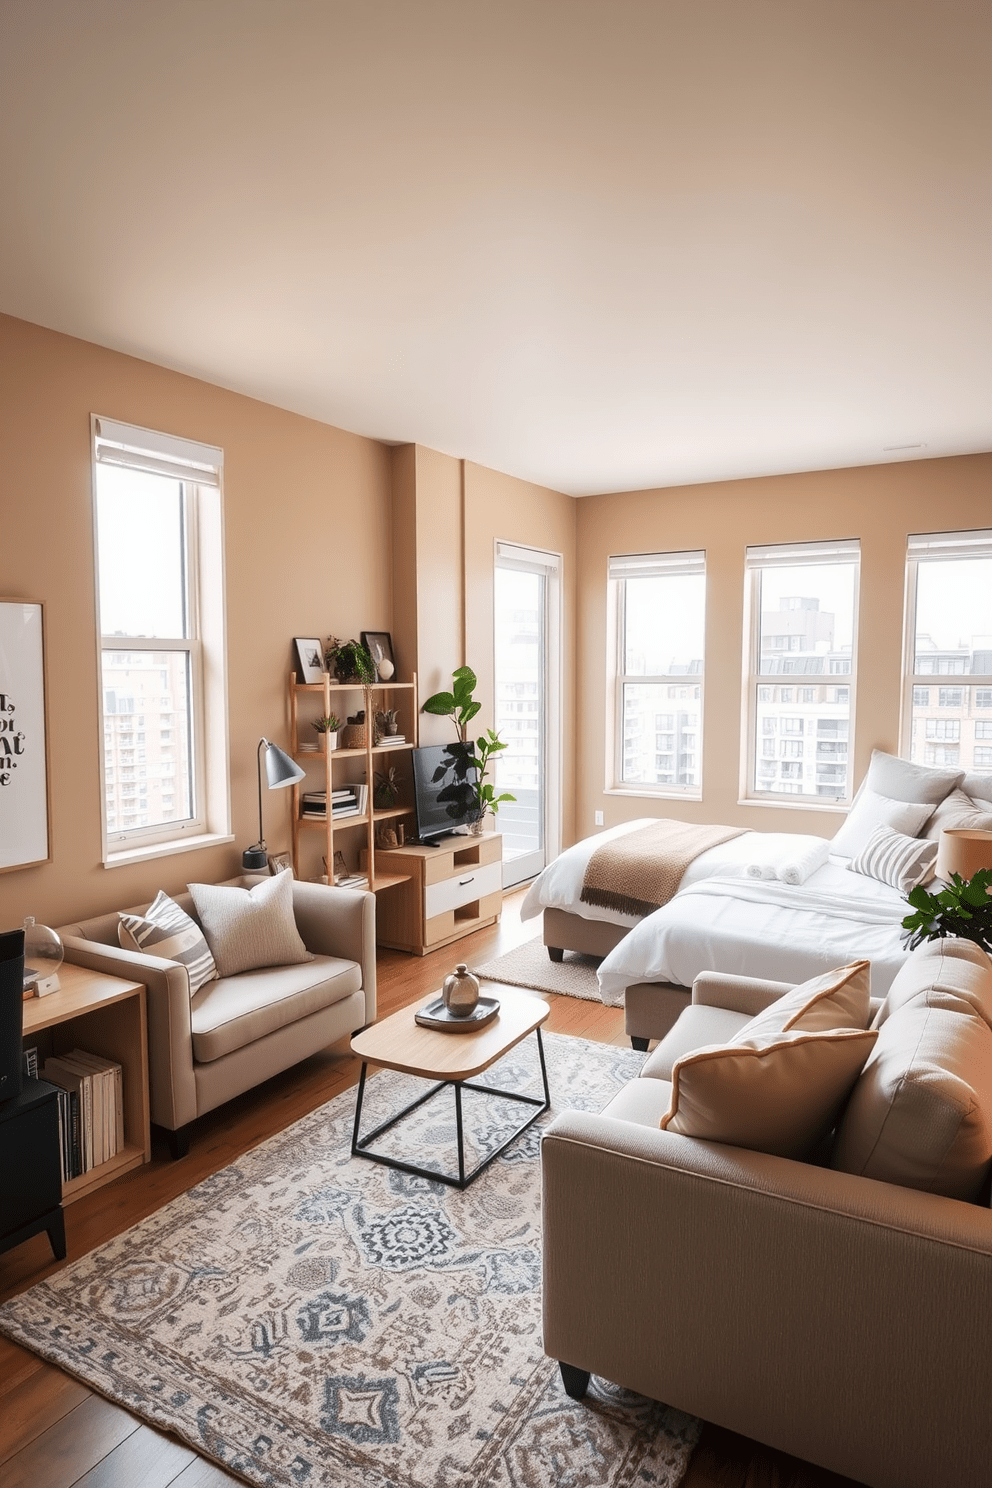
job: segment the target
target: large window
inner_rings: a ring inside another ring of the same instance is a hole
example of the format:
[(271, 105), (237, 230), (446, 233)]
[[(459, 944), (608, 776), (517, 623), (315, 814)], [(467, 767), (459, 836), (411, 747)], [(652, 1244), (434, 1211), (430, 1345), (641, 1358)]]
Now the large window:
[(105, 860), (114, 861), (173, 843), (225, 834), (228, 830), (220, 504), (222, 451), (99, 418), (94, 420), (95, 500), (98, 606), (101, 647), (102, 772)]
[(746, 556), (747, 578), (746, 674), (747, 696), (743, 758), (745, 798), (803, 797), (828, 802), (849, 799), (856, 646), (859, 544), (855, 541), (749, 547)]
[(609, 574), (615, 607), (617, 647), (616, 720), (613, 786), (647, 793), (701, 795), (705, 597), (705, 554), (701, 551), (610, 557)]
[[(902, 753), (918, 763), (955, 765), (972, 772), (992, 769), (988, 747), (983, 743), (992, 696), (992, 531), (967, 532), (911, 536), (908, 544), (903, 733)], [(956, 677), (954, 685), (932, 685), (933, 678)]]

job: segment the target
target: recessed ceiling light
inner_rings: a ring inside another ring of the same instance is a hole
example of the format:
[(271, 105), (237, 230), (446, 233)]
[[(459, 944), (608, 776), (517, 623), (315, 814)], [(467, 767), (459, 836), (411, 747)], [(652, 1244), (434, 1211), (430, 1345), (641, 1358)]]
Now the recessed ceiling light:
[(882, 452), (898, 452), (922, 449), (927, 447), (925, 443), (911, 443), (909, 444), (904, 444), (887, 446), (883, 447)]

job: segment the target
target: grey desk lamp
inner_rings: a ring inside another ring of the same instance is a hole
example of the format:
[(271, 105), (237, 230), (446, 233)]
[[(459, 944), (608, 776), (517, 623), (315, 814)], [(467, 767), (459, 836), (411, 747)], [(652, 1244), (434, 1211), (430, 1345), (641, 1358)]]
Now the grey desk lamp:
[(262, 751), (265, 750), (265, 766), (268, 789), (284, 788), (303, 779), (306, 773), (280, 748), (263, 737), (259, 741), (257, 757), (259, 830), (257, 843), (244, 851), (242, 857), (242, 867), (248, 871), (264, 871), (267, 867), (267, 852), (263, 828), (262, 768)]

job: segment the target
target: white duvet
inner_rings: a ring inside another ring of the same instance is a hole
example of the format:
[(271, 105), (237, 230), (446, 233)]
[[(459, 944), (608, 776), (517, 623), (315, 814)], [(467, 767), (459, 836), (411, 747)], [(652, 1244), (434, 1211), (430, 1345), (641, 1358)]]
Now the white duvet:
[(715, 877), (683, 888), (668, 904), (641, 920), (600, 965), (598, 975), (602, 1000), (611, 1005), (621, 1004), (626, 987), (637, 982), (667, 982), (690, 988), (699, 972), (710, 970), (795, 983), (858, 958), (871, 960), (871, 994), (884, 995), (907, 954), (901, 938), (901, 921), (909, 910), (898, 891), (829, 862), (799, 887), (748, 878)]

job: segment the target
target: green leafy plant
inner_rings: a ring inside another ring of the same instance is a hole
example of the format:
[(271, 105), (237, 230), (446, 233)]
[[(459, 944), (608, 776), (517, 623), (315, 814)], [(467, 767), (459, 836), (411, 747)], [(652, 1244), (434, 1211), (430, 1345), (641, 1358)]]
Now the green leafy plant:
[(376, 681), (376, 669), (371, 655), (366, 647), (354, 639), (341, 641), (331, 635), (327, 641), (325, 652), (325, 664), (328, 670), (334, 673), (340, 683), (355, 682), (368, 686)]
[(320, 734), (327, 733), (336, 733), (340, 726), (340, 720), (333, 714), (322, 717), (313, 722), (312, 726), (316, 732)]
[(952, 936), (971, 940), (987, 951), (992, 951), (992, 869), (980, 869), (968, 881), (953, 873), (949, 884), (937, 893), (929, 893), (924, 887), (915, 887), (906, 897), (915, 912), (902, 920), (908, 946), (911, 950), (926, 941)]
[(379, 809), (389, 809), (395, 806), (399, 798), (401, 777), (395, 766), (389, 766), (385, 771), (375, 772), (373, 788), (373, 805)]
[(452, 716), (459, 742), (446, 748), (444, 760), (434, 773), (433, 783), (446, 782), (437, 797), (454, 820), (474, 812), (477, 820), (481, 820), (488, 811), (497, 812), (501, 803), (516, 801), (516, 797), (506, 791), (497, 796), (495, 786), (485, 779), (491, 757), (509, 747), (493, 729), (485, 730), (475, 742), (467, 738), (468, 725), (481, 709), (481, 703), (474, 699), (473, 693), (477, 683), (476, 674), (466, 665), (454, 671), (452, 691), (433, 694), (420, 709), (435, 716)]

